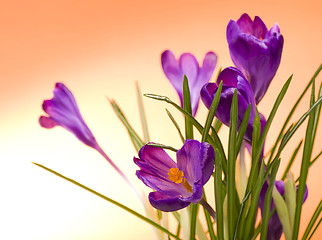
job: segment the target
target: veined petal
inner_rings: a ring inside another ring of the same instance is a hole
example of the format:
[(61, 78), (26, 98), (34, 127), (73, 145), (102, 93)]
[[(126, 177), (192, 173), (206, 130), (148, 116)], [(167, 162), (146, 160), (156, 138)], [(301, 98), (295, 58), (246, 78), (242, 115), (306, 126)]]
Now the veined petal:
[(156, 169), (167, 174), (170, 168), (175, 168), (178, 166), (163, 149), (156, 147), (148, 145), (145, 145), (140, 149), (139, 154), (139, 158), (142, 159), (151, 166)]
[(186, 140), (184, 146), (180, 149), (177, 152), (177, 164), (179, 169), (184, 172), (184, 176), (188, 181), (190, 185), (194, 185), (193, 184), (198, 181), (201, 181), (202, 175), (201, 164), (202, 158), (201, 160), (199, 149), (200, 151), (200, 144), (198, 141), (194, 140)]
[(183, 95), (182, 91), (183, 79), (183, 74), (182, 70), (181, 70), (178, 62), (174, 55), (170, 50), (167, 50), (162, 53), (161, 58), (161, 62), (163, 70), (166, 76), (177, 92), (178, 92), (180, 99), (182, 99)]

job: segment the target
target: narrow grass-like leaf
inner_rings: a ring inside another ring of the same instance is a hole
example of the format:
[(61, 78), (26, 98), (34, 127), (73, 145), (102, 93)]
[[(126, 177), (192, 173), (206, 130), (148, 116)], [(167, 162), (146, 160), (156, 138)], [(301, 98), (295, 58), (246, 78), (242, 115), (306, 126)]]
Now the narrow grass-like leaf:
[[(312, 141), (312, 145), (314, 145), (317, 129), (320, 118), (321, 108), (322, 108), (322, 104), (320, 104), (320, 106), (316, 108), (315, 113), (313, 128)], [(318, 98), (321, 98), (322, 96), (322, 82), (319, 89)], [(312, 87), (314, 90), (314, 81)]]
[(261, 166), (256, 183), (251, 195), (251, 201), (249, 209), (246, 218), (244, 226), (243, 239), (248, 239), (252, 236), (255, 224), (255, 218), (258, 206), (257, 207), (259, 195), (265, 180), (264, 177), (264, 168), (265, 170), (264, 164), (261, 164)]
[(144, 139), (146, 143), (150, 141), (149, 136), (147, 124), (145, 112), (143, 104), (143, 102), (142, 95), (138, 84), (136, 81), (137, 95), (138, 101), (140, 113), (141, 122), (144, 135)]
[[(318, 107), (321, 105), (322, 101), (322, 97), (320, 97), (310, 108), (296, 123), (292, 129), (287, 133), (284, 136), (279, 147), (278, 153), (282, 151), (282, 150), (290, 139), (301, 125), (310, 114), (313, 111)], [(312, 127), (312, 132), (313, 130), (313, 125)]]
[(307, 85), (298, 99), (292, 108), (283, 125), (281, 129), (273, 147), (271, 151), (271, 154), (268, 162), (270, 162), (271, 161), (276, 149), (279, 142), (282, 138), (283, 137), (283, 133), (286, 127), (294, 113), (298, 105), (301, 101), (307, 91), (312, 83), (313, 83), (318, 75), (322, 69), (322, 64), (321, 64), (314, 74), (310, 81)]
[(214, 180), (215, 192), (216, 214), (216, 216), (217, 236), (218, 240), (224, 240), (224, 226), (223, 221), (224, 223), (223, 212), (223, 196), (224, 198), (222, 191), (222, 165), (221, 154), (217, 148), (215, 150), (215, 176)]
[(196, 228), (196, 224), (197, 216), (199, 208), (199, 204), (193, 204), (193, 203), (189, 206), (191, 206), (191, 216), (190, 220), (191, 218), (190, 227), (190, 240), (195, 240)]
[[(293, 76), (292, 74), (283, 86), (282, 89), (279, 94), (275, 102), (267, 120), (260, 139), (259, 141), (257, 150), (256, 155), (256, 159), (259, 159), (262, 149), (264, 145), (265, 140), (272, 122), (274, 118), (279, 106), (285, 95), (287, 91)], [(279, 158), (279, 154), (278, 156), (275, 158)]]
[(260, 240), (266, 240), (267, 236), (267, 234), (269, 219), (271, 204), (273, 188), (275, 183), (276, 176), (280, 163), (280, 159), (271, 164), (273, 164), (273, 165), (270, 178), (268, 187), (266, 193), (264, 203), (264, 210), (262, 213), (262, 220), (261, 235)]
[(238, 230), (241, 225), (241, 220), (242, 214), (244, 210), (245, 205), (245, 201), (246, 203), (249, 197), (251, 192), (247, 192), (249, 193), (246, 193), (244, 198), (243, 199), (241, 203), (241, 208), (240, 206), (239, 214), (237, 220), (234, 234), (233, 239), (233, 240), (237, 239)]
[(310, 221), (306, 228), (302, 238), (302, 240), (306, 240), (308, 237), (314, 225), (320, 214), (322, 210), (322, 199), (319, 204), (316, 208)]
[(227, 163), (228, 168), (227, 179), (228, 177), (227, 186), (227, 203), (228, 209), (227, 207), (228, 219), (228, 235), (229, 239), (233, 239), (235, 227), (236, 222), (236, 218), (237, 214), (235, 204), (235, 198), (238, 196), (235, 196), (236, 190), (235, 180), (236, 158), (237, 157), (236, 150), (237, 125), (238, 109), (237, 88), (235, 89), (232, 101), (231, 107), (230, 120), (228, 153), (228, 165)]
[(254, 234), (252, 238), (250, 239), (252, 240), (256, 240), (258, 236), (261, 231), (262, 223), (261, 225), (261, 221), (257, 226), (254, 231)]
[[(301, 165), (299, 182), (297, 195), (296, 208), (294, 222), (293, 234), (292, 239), (295, 240), (298, 238), (301, 213), (303, 200), (306, 187), (306, 182), (308, 173), (309, 165), (311, 160), (312, 150), (313, 148), (312, 143), (314, 142), (313, 138), (314, 134), (314, 126), (316, 114), (315, 113), (316, 110), (314, 110), (309, 114), (309, 118), (307, 126), (306, 134), (304, 142), (304, 145), (302, 161)], [(312, 108), (314, 100), (314, 84), (313, 84), (310, 103), (311, 107)]]
[[(199, 240), (209, 240), (208, 236), (204, 229), (203, 230), (203, 226), (199, 219), (200, 218), (197, 218), (196, 227), (196, 233)], [(216, 240), (216, 239), (217, 238), (213, 239)]]
[(322, 151), (320, 151), (320, 152), (310, 163), (310, 167), (313, 165), (322, 154)]
[(239, 151), (243, 140), (244, 135), (246, 131), (248, 125), (250, 113), (251, 111), (251, 104), (249, 104), (244, 114), (244, 116), (241, 124), (238, 130), (238, 132), (236, 142), (236, 153), (237, 155)]
[[(214, 231), (213, 224), (213, 222), (212, 222), (209, 212), (205, 209), (207, 208), (203, 208), (204, 210), (204, 212), (207, 224), (208, 230), (210, 237), (211, 240), (215, 240), (216, 238)], [(204, 191), (203, 196), (203, 200), (204, 198), (207, 203), (207, 199)]]
[(311, 239), (315, 232), (318, 228), (322, 221), (322, 217), (321, 217), (313, 230), (308, 239), (309, 240)]
[[(144, 94), (144, 96), (157, 100), (162, 101), (164, 101), (170, 104), (186, 116), (191, 120), (193, 125), (196, 127), (200, 134), (204, 133), (203, 132), (203, 128), (201, 124), (190, 114), (175, 103), (172, 101), (167, 97), (154, 94)], [(222, 165), (224, 174), (226, 174), (227, 170), (227, 166), (226, 162), (227, 162), (225, 153), (221, 141), (218, 136), (216, 132), (214, 130), (214, 134), (215, 138), (213, 139), (209, 134), (206, 141), (211, 144), (214, 148), (218, 148), (221, 154), (222, 158)]]
[(295, 149), (291, 157), (291, 158), (288, 163), (287, 167), (286, 167), (282, 177), (281, 180), (284, 181), (294, 161), (301, 146), (303, 142), (303, 140), (301, 140), (297, 147)]
[(64, 179), (76, 185), (93, 194), (117, 206), (130, 213), (144, 221), (148, 223), (167, 234), (175, 238), (181, 240), (177, 236), (161, 226), (155, 222), (133, 210), (118, 202), (92, 189), (81, 184), (76, 181), (65, 176), (53, 170), (42, 165), (37, 163), (32, 163), (54, 174), (59, 177)]
[(126, 128), (130, 136), (132, 142), (137, 151), (138, 152), (144, 144), (144, 143), (138, 135), (134, 130), (127, 120), (123, 113), (117, 104), (114, 100), (109, 100), (116, 114)]
[(175, 152), (179, 151), (171, 146), (163, 145), (164, 144), (149, 142), (151, 143), (146, 144), (152, 146), (159, 148), (166, 149), (170, 150), (174, 152)]
[(216, 93), (213, 100), (208, 112), (208, 113), (202, 136), (202, 140), (200, 141), (204, 142), (206, 141), (209, 131), (210, 128), (216, 113), (220, 98), (222, 89), (222, 80), (219, 85)]
[[(183, 84), (183, 109), (187, 112), (192, 115), (191, 102), (189, 85), (188, 84), (188, 80), (186, 76), (187, 75), (184, 75)], [(193, 125), (189, 117), (185, 116), (185, 127), (186, 139), (193, 139)]]
[(170, 119), (176, 128), (180, 137), (180, 138), (183, 144), (185, 141), (185, 140), (182, 134), (179, 126), (172, 115), (168, 110), (167, 108), (166, 111)]
[(213, 126), (214, 130), (218, 133), (222, 126), (222, 122), (218, 119), (216, 119)]

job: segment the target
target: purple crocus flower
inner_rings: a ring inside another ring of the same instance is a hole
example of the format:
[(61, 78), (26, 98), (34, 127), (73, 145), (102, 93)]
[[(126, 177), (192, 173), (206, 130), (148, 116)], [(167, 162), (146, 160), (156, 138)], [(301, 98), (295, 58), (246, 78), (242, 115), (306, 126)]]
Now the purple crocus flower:
[[(270, 240), (275, 240), (280, 239), (281, 236), (283, 232), (283, 228), (278, 216), (277, 211), (275, 211), (271, 217), (268, 224), (267, 238), (265, 239)], [(260, 208), (262, 213), (264, 211), (264, 207), (265, 197), (268, 187), (268, 183), (265, 181), (260, 194), (258, 202)], [(275, 186), (279, 193), (280, 193), (282, 197), (284, 194), (285, 189), (284, 184), (286, 184), (282, 181), (275, 181)], [(306, 200), (308, 195), (308, 191), (307, 186), (305, 192), (303, 202), (303, 204)], [(270, 209), (270, 211), (274, 209), (275, 205), (273, 199), (272, 198)]]
[(215, 154), (212, 146), (205, 142), (201, 143), (195, 140), (186, 140), (182, 148), (176, 152), (177, 160), (176, 164), (163, 149), (148, 145), (143, 146), (139, 152), (139, 158), (134, 158), (134, 162), (141, 168), (135, 173), (146, 185), (156, 191), (149, 194), (149, 200), (152, 206), (159, 210), (167, 212), (181, 209), (188, 206), (191, 202), (196, 203), (201, 200), (203, 192), (203, 187), (210, 177), (214, 169), (214, 164)]
[(50, 116), (40, 116), (39, 121), (40, 125), (45, 128), (52, 128), (56, 126), (61, 126), (74, 134), (80, 141), (89, 146), (95, 148), (97, 145), (95, 138), (89, 128), (88, 128), (81, 115), (74, 97), (68, 88), (62, 83), (56, 83), (55, 88), (53, 91), (54, 97), (50, 100), (45, 100), (42, 106), (43, 110)]
[(255, 101), (251, 87), (249, 83), (246, 79), (242, 72), (232, 66), (223, 70), (219, 75), (216, 83), (209, 83), (204, 86), (201, 90), (201, 98), (207, 108), (209, 109), (216, 93), (219, 85), (220, 81), (223, 81), (222, 90), (221, 95), (216, 114), (216, 117), (225, 125), (229, 126), (230, 122), (230, 117), (231, 105), (234, 92), (237, 87), (238, 109), (238, 116), (237, 123), (238, 129), (243, 119), (244, 114), (249, 104), (251, 104), (251, 110), (250, 114), (248, 127), (245, 134), (245, 139), (249, 142), (251, 142), (252, 136), (253, 122), (255, 115)]
[(176, 90), (180, 98), (181, 106), (183, 106), (183, 78), (185, 74), (187, 77), (190, 91), (192, 111), (193, 117), (196, 113), (198, 108), (200, 96), (200, 90), (210, 79), (214, 71), (216, 65), (217, 59), (216, 54), (212, 52), (208, 52), (205, 56), (203, 63), (201, 68), (198, 62), (194, 56), (189, 53), (185, 53), (180, 56), (179, 60), (176, 59), (174, 55), (170, 50), (167, 50), (162, 53), (161, 58), (161, 62), (164, 73), (171, 83)]
[(136, 191), (132, 184), (125, 175), (115, 164), (100, 147), (92, 133), (84, 121), (81, 115), (74, 97), (70, 90), (62, 83), (56, 83), (55, 87), (53, 91), (53, 98), (49, 100), (45, 100), (42, 105), (43, 109), (49, 116), (40, 116), (39, 121), (40, 125), (45, 128), (50, 129), (56, 126), (60, 126), (64, 128), (74, 134), (80, 141), (89, 146), (93, 148), (101, 154), (135, 191)]
[(265, 93), (279, 66), (281, 58), (284, 40), (280, 32), (279, 26), (276, 24), (268, 31), (267, 27), (257, 15), (253, 21), (245, 12), (236, 22), (231, 19), (227, 27), (227, 39), (232, 60), (236, 67), (241, 70), (248, 80), (253, 90), (256, 102), (259, 103)]

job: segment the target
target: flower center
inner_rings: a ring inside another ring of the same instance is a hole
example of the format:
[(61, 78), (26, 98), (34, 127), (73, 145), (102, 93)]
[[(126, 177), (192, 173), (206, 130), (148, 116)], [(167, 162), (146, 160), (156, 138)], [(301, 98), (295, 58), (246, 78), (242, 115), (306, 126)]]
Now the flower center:
[(184, 188), (189, 192), (193, 193), (193, 191), (192, 187), (184, 177), (184, 173), (177, 168), (171, 168), (168, 173), (168, 179), (177, 184), (181, 183)]

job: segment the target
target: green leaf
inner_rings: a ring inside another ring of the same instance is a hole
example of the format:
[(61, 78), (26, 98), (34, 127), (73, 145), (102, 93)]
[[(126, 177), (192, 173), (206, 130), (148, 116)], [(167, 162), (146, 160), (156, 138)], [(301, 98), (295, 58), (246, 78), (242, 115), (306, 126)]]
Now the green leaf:
[[(313, 137), (315, 137), (314, 127), (317, 115), (316, 114), (317, 109), (314, 109), (309, 115), (309, 117), (304, 143), (303, 155), (302, 160), (300, 174), (298, 189), (297, 196), (295, 216), (294, 222), (293, 235), (293, 240), (297, 239), (298, 237), (300, 221), (302, 206), (306, 185), (307, 176), (312, 154), (313, 144), (314, 140)], [(319, 100), (314, 103), (314, 93), (315, 89), (314, 86), (314, 82), (312, 88), (310, 104), (312, 108)]]
[(117, 206), (130, 213), (144, 221), (148, 223), (167, 234), (175, 238), (181, 240), (177, 236), (161, 226), (155, 222), (133, 210), (118, 202), (94, 190), (81, 184), (76, 181), (65, 176), (53, 170), (42, 165), (37, 163), (32, 163), (54, 174), (59, 177), (64, 179), (76, 185), (105, 200)]
[(262, 220), (261, 235), (260, 240), (266, 240), (267, 236), (268, 225), (269, 221), (270, 210), (271, 206), (272, 194), (275, 183), (276, 176), (280, 163), (280, 159), (271, 164), (273, 164), (273, 165), (270, 178), (268, 187), (266, 193), (264, 203), (264, 210), (262, 213)]
[[(252, 235), (252, 231), (254, 230), (255, 220), (257, 209), (259, 195), (265, 180), (264, 175), (264, 168), (265, 170), (264, 164), (261, 164), (261, 166), (257, 180), (253, 191), (252, 189), (250, 207), (249, 207), (244, 226), (243, 237), (243, 239), (249, 239)], [(258, 164), (254, 164), (257, 165), (258, 168)]]
[(287, 167), (286, 167), (282, 177), (281, 180), (284, 181), (295, 159), (300, 148), (302, 144), (303, 140), (302, 139), (294, 151), (289, 162), (288, 163)]
[(134, 130), (127, 120), (123, 113), (117, 104), (114, 100), (109, 100), (109, 101), (113, 108), (116, 114), (122, 122), (123, 124), (126, 128), (130, 136), (132, 142), (134, 146), (137, 151), (138, 152), (144, 144), (144, 143), (138, 135)]
[(241, 208), (240, 206), (239, 214), (237, 219), (236, 226), (234, 234), (233, 240), (237, 239), (238, 234), (240, 226), (242, 226), (241, 222), (242, 218), (242, 214), (244, 210), (245, 206), (245, 201), (246, 203), (249, 197), (251, 192), (247, 192), (241, 203)]
[[(256, 159), (259, 159), (264, 143), (270, 127), (273, 120), (276, 114), (278, 108), (286, 93), (292, 79), (293, 75), (291, 75), (284, 85), (277, 98), (275, 102), (267, 120), (261, 136), (260, 140), (258, 144), (258, 148), (256, 150)], [(277, 155), (276, 158), (277, 160), (279, 157), (279, 155)]]
[(177, 130), (179, 135), (182, 142), (183, 144), (185, 141), (185, 140), (182, 134), (179, 126), (172, 115), (171, 114), (166, 108), (166, 111), (170, 119), (175, 126)]
[(229, 139), (228, 152), (228, 162), (227, 167), (228, 165), (227, 179), (228, 177), (227, 186), (227, 203), (228, 209), (227, 207), (228, 215), (228, 235), (229, 239), (233, 239), (235, 227), (236, 222), (236, 218), (237, 214), (235, 206), (235, 199), (237, 196), (235, 195), (236, 191), (235, 180), (236, 158), (237, 157), (236, 150), (237, 123), (238, 112), (238, 108), (237, 89), (235, 89), (232, 101), (230, 117)]
[[(208, 230), (210, 237), (211, 240), (215, 240), (216, 238), (214, 231), (213, 224), (209, 213), (205, 207), (203, 207), (206, 220), (207, 224)], [(204, 199), (206, 203), (207, 202), (207, 198), (206, 197), (205, 192), (203, 192), (203, 199)]]
[[(322, 97), (320, 97), (310, 108), (297, 122), (290, 131), (285, 134), (282, 140), (279, 148), (278, 153), (280, 153), (290, 139), (301, 125), (310, 114), (313, 111), (318, 107), (321, 105), (322, 101)], [(313, 125), (312, 127), (312, 132), (313, 130)]]
[(245, 133), (248, 125), (250, 113), (251, 111), (251, 104), (249, 104), (243, 117), (243, 119), (238, 131), (236, 142), (236, 153), (238, 156), (239, 149), (240, 151), (241, 146), (244, 136)]
[[(183, 109), (187, 112), (192, 115), (191, 103), (190, 92), (188, 82), (186, 75), (184, 75), (183, 84)], [(193, 139), (193, 125), (189, 117), (185, 116), (185, 125), (186, 135), (186, 139)]]
[(221, 128), (222, 124), (222, 122), (218, 119), (216, 119), (214, 123), (213, 128), (216, 132), (217, 134)]
[(167, 149), (175, 152), (179, 151), (171, 146), (163, 145), (164, 144), (149, 142), (151, 143), (149, 143), (146, 145), (153, 146), (158, 148)]
[(146, 143), (150, 141), (149, 136), (147, 124), (146, 117), (144, 109), (142, 95), (138, 84), (136, 81), (137, 93), (138, 100), (140, 113), (141, 122), (143, 130), (144, 135), (144, 139)]
[(290, 240), (292, 237), (292, 229), (289, 218), (289, 214), (288, 209), (285, 202), (283, 198), (278, 191), (274, 185), (273, 193), (274, 194), (272, 194), (275, 205), (279, 219), (283, 227), (283, 229), (284, 235), (286, 240)]
[(224, 223), (223, 212), (223, 198), (224, 196), (222, 192), (222, 165), (221, 154), (219, 150), (215, 148), (215, 176), (214, 180), (215, 190), (216, 213), (217, 236), (218, 240), (224, 240), (224, 226), (223, 221)]
[(195, 204), (193, 203), (189, 206), (191, 206), (191, 215), (190, 232), (190, 240), (195, 240), (196, 226), (196, 221), (199, 208), (199, 204)]
[(308, 239), (309, 240), (311, 239), (315, 232), (318, 228), (322, 221), (322, 217), (321, 217), (313, 230)]
[(303, 98), (310, 86), (315, 80), (318, 75), (322, 69), (322, 64), (321, 64), (313, 76), (310, 81), (307, 85), (298, 99), (292, 108), (280, 131), (278, 136), (273, 147), (271, 151), (270, 157), (268, 162), (270, 162), (271, 161), (277, 146), (279, 142), (282, 138), (283, 137), (283, 133), (286, 127), (294, 113), (297, 107)]
[(216, 93), (213, 100), (211, 105), (209, 109), (206, 121), (203, 133), (202, 134), (202, 142), (205, 142), (209, 133), (209, 130), (210, 128), (216, 113), (219, 102), (222, 89), (222, 80), (219, 85)]

